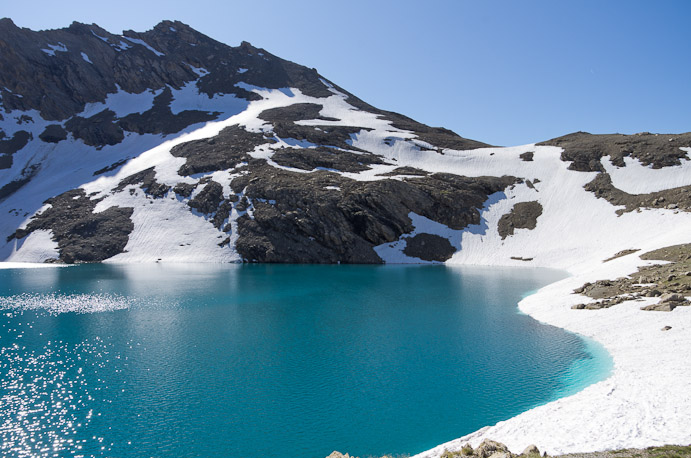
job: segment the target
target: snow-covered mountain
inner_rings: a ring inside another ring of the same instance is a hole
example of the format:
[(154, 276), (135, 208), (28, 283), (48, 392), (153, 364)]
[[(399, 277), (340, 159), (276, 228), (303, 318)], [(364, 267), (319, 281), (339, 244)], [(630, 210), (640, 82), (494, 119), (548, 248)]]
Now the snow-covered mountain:
[(590, 135), (582, 132), (536, 144), (501, 149), (463, 138), (446, 129), (429, 127), (401, 115), (374, 108), (306, 67), (286, 61), (244, 42), (236, 48), (219, 43), (179, 22), (164, 21), (148, 32), (114, 35), (97, 26), (75, 23), (65, 29), (34, 32), (2, 19), (0, 31), (0, 260), (42, 262), (150, 262), (154, 261), (368, 263), (393, 262), (433, 262), (549, 266), (572, 270), (585, 260), (614, 254), (641, 240), (688, 241), (691, 224), (691, 134)]
[[(634, 274), (637, 267), (655, 262), (638, 256), (659, 248), (691, 242), (691, 134), (592, 135), (580, 132), (540, 143), (505, 148), (491, 147), (371, 106), (311, 70), (244, 43), (233, 48), (213, 40), (179, 22), (164, 21), (149, 32), (114, 35), (97, 26), (75, 23), (65, 29), (36, 32), (16, 27), (9, 19), (2, 19), (0, 31), (0, 261), (35, 262), (307, 262), (322, 263), (439, 262), (471, 264), (544, 266), (565, 269), (573, 275), (523, 300), (518, 307), (539, 320), (598, 340), (614, 358), (613, 375), (576, 395), (543, 406), (420, 455), (432, 458), (486, 438), (498, 439), (517, 452), (534, 442), (552, 454), (667, 443), (688, 443), (691, 402), (688, 395), (691, 308), (678, 306), (673, 313), (640, 310), (662, 298), (633, 296), (602, 310), (571, 309), (585, 298), (573, 293), (596, 281)], [(674, 292), (688, 292), (670, 275)]]

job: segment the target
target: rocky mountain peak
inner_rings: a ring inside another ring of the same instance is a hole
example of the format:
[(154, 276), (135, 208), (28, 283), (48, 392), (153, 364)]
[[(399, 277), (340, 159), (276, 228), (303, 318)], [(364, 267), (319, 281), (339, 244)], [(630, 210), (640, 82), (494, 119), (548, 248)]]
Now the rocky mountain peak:
[(17, 27), (14, 23), (11, 18), (0, 18), (0, 31), (11, 28), (17, 28)]

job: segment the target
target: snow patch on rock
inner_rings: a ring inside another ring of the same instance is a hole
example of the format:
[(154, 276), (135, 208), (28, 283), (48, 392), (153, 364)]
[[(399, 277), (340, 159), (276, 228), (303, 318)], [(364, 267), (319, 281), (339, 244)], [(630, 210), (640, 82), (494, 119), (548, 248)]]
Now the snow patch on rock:
[(136, 113), (140, 114), (151, 109), (156, 96), (160, 94), (163, 90), (151, 91), (146, 91), (139, 93), (128, 93), (116, 85), (117, 92), (109, 94), (104, 102), (88, 103), (82, 112), (77, 115), (84, 118), (88, 118), (97, 114), (106, 109), (113, 111), (117, 117), (124, 117), (129, 114)]
[(157, 56), (162, 57), (160, 56), (165, 56), (165, 54), (157, 50), (145, 42), (143, 40), (126, 36), (124, 36), (125, 39), (135, 44), (137, 44), (143, 46)]
[(57, 45), (49, 44), (47, 45), (49, 49), (41, 49), (41, 51), (49, 55), (50, 56), (55, 57), (57, 51), (58, 52), (67, 52), (68, 50), (66, 46), (62, 43), (60, 41)]

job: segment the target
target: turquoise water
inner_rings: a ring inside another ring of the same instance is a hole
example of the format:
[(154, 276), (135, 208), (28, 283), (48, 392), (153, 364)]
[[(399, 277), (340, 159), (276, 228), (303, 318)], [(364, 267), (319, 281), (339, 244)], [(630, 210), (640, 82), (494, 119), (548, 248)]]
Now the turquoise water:
[(535, 269), (417, 266), (154, 265), (138, 266), (87, 265), (57, 269), (0, 270), (0, 436), (3, 456), (214, 457), (326, 457), (333, 449), (360, 456), (416, 453), (577, 390), (604, 377), (612, 362), (598, 347), (560, 329), (540, 324), (517, 310), (516, 303), (527, 292), (564, 277), (563, 272)]

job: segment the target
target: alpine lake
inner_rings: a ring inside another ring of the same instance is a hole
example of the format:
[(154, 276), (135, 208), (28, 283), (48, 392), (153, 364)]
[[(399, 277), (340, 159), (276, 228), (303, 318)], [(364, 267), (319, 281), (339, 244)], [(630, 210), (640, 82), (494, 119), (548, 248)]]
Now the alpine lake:
[(65, 267), (0, 270), (0, 455), (7, 457), (143, 457), (324, 458), (335, 449), (356, 456), (414, 454), (579, 390), (608, 376), (612, 361), (601, 346), (558, 328), (542, 324), (519, 311), (516, 304), (529, 292), (565, 277), (564, 272), (545, 269), (395, 265), (250, 265), (170, 264), (124, 265), (93, 264)]

